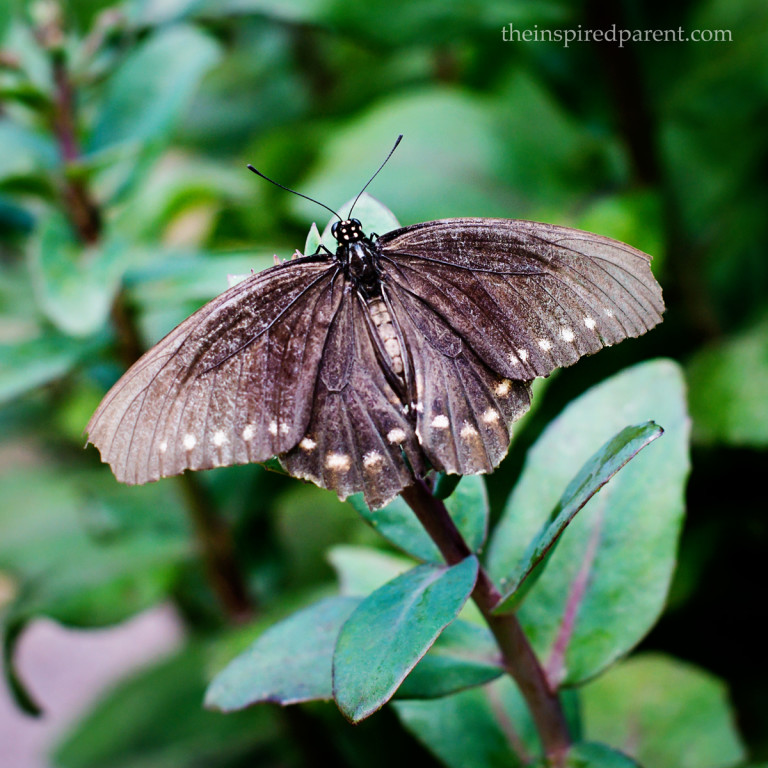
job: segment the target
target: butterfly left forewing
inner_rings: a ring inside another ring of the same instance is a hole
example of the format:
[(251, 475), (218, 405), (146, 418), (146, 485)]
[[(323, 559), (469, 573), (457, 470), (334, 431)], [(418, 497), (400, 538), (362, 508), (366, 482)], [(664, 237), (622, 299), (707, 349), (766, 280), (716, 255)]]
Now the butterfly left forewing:
[(421, 474), (425, 469), (413, 427), (381, 366), (376, 344), (365, 316), (366, 306), (351, 284), (346, 283), (343, 301), (327, 337), (313, 402), (312, 417), (304, 435), (295, 448), (280, 457), (281, 462), (290, 474), (334, 491), (343, 499), (354, 493), (363, 492), (367, 504), (375, 509), (383, 506), (414, 481), (414, 473)]
[(242, 281), (195, 313), (136, 362), (107, 394), (88, 425), (89, 442), (95, 444), (120, 481), (139, 484), (184, 471), (266, 459), (295, 445), (307, 425), (318, 366), (327, 332), (340, 298), (331, 290), (334, 265), (308, 260), (278, 266)]

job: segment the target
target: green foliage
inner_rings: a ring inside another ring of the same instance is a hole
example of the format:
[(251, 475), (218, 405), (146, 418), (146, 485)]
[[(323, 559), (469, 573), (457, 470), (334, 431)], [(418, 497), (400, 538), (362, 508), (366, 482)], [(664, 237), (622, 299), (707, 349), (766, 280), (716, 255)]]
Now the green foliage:
[[(511, 574), (524, 572), (529, 558), (528, 547), (546, 524), (563, 490), (584, 462), (612, 435), (628, 423), (635, 423), (652, 415), (665, 429), (664, 437), (642, 452), (590, 501), (570, 525), (517, 613), (546, 667), (552, 684), (575, 684), (591, 678), (635, 645), (655, 622), (663, 606), (672, 575), (683, 510), (683, 496), (688, 470), (688, 426), (680, 370), (669, 361), (654, 361), (634, 367), (596, 386), (569, 405), (548, 427), (528, 454), (525, 466), (489, 544), (489, 570), (503, 582)], [(610, 466), (596, 472), (610, 474)], [(609, 465), (615, 459), (604, 456)]]
[[(703, 443), (711, 444), (719, 442), (736, 446), (751, 446), (765, 448), (768, 444), (768, 399), (766, 395), (766, 383), (768, 379), (768, 319), (759, 323), (725, 342), (700, 350), (688, 363), (688, 378), (691, 388), (690, 406), (694, 420), (694, 435)], [(744, 372), (742, 376), (733, 376), (734, 371)]]
[[(358, 513), (383, 536), (407, 553), (422, 561), (442, 562), (442, 558), (436, 546), (420, 525), (403, 499), (399, 497), (385, 507), (375, 511), (369, 510), (364, 503), (361, 494), (351, 497), (349, 501)], [(451, 517), (472, 551), (477, 551), (483, 546), (487, 532), (488, 502), (483, 479), (478, 476), (469, 476), (462, 479), (454, 492), (446, 501), (446, 506)]]
[[(26, 624), (43, 615), (73, 627), (110, 626), (164, 600), (176, 605), (190, 637), (171, 659), (126, 679), (67, 735), (53, 762), (65, 767), (305, 765), (321, 756), (332, 765), (429, 763), (409, 740), (405, 760), (390, 757), (405, 728), (447, 767), (536, 765), (542, 756), (536, 730), (521, 694), (505, 674), (495, 640), (469, 595), (478, 563), (489, 570), (530, 638), (565, 706), (575, 742), (565, 765), (592, 768), (727, 768), (747, 759), (722, 682), (681, 662), (653, 654), (615, 662), (636, 647), (660, 616), (674, 570), (688, 470), (688, 423), (679, 366), (663, 359), (628, 367), (661, 354), (685, 366), (694, 448), (690, 519), (681, 554), (688, 574), (700, 573), (700, 532), (722, 543), (736, 517), (758, 551), (765, 539), (763, 476), (743, 470), (760, 464), (768, 442), (766, 297), (768, 293), (764, 108), (768, 94), (768, 13), (762, 0), (696, 0), (664, 10), (624, 3), (605, 4), (606, 21), (620, 27), (729, 29), (731, 43), (605, 45), (501, 42), (501, 29), (594, 27), (597, 6), (519, 1), (454, 3), (317, 0), (86, 0), (67, 4), (0, 2), (0, 596), (0, 622), (8, 683), (28, 712), (37, 709), (13, 663)], [(510, 457), (491, 478), (435, 478), (435, 488), (474, 556), (449, 569), (402, 499), (377, 512), (256, 466), (231, 468), (141, 488), (121, 488), (84, 443), (82, 428), (104, 392), (136, 356), (233, 280), (302, 249), (335, 248), (325, 211), (253, 177), (246, 162), (344, 214), (399, 133), (404, 142), (353, 211), (369, 232), (447, 216), (500, 216), (553, 221), (616, 237), (651, 253), (669, 308), (662, 328), (534, 385), (534, 411), (518, 424)], [(751, 625), (759, 609), (743, 583), (759, 577), (759, 567), (723, 545), (717, 550), (718, 595), (704, 594), (693, 577), (647, 646), (690, 650), (691, 659), (715, 659), (734, 691), (752, 758), (766, 760), (768, 720), (751, 705), (766, 687), (761, 638)], [(234, 617), (217, 591), (203, 524), (213, 520), (258, 616), (232, 631)], [(364, 717), (392, 697), (398, 721), (377, 715), (384, 737), (367, 742), (371, 721), (354, 729), (320, 703), (285, 712), (262, 706), (226, 716), (200, 705), (236, 710), (256, 701), (328, 699), (335, 691), (349, 718)], [(711, 477), (696, 467), (704, 453)]]
[(496, 612), (505, 612), (519, 603), (541, 573), (548, 557), (553, 552), (564, 530), (582, 508), (621, 468), (649, 443), (661, 436), (663, 430), (652, 422), (636, 427), (628, 427), (614, 437), (592, 456), (570, 483), (545, 524), (529, 545), (514, 574), (503, 579), (505, 590)]
[(712, 676), (688, 664), (659, 655), (639, 655), (622, 663), (583, 689), (582, 700), (585, 729), (590, 736), (623, 749), (644, 765), (660, 768), (723, 768), (740, 764), (744, 758), (743, 746), (734, 726), (726, 692), (722, 683)]
[(477, 575), (477, 559), (470, 557), (461, 563), (449, 568), (425, 564), (405, 573), (373, 592), (355, 610), (341, 629), (334, 652), (333, 671), (334, 697), (342, 712), (353, 722), (363, 719), (381, 707), (395, 692), (405, 677), (434, 642), (439, 634), (457, 615), (473, 588)]

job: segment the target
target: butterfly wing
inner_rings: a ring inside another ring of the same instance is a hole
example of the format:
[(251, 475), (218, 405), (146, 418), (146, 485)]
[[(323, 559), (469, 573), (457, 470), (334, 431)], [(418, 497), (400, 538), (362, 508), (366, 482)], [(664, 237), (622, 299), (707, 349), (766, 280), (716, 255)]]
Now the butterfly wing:
[(414, 473), (423, 474), (425, 466), (414, 429), (382, 369), (374, 340), (375, 331), (366, 306), (351, 284), (339, 279), (337, 284), (343, 292), (342, 300), (327, 337), (315, 393), (311, 419), (303, 439), (280, 459), (289, 474), (333, 490), (343, 499), (353, 493), (362, 491), (369, 506), (379, 508), (395, 497), (402, 489), (414, 482)]
[(340, 296), (332, 290), (336, 264), (309, 258), (288, 262), (245, 279), (200, 309), (137, 361), (111, 389), (88, 424), (89, 441), (95, 445), (120, 481), (135, 485), (194, 469), (265, 460), (292, 447), (300, 440), (309, 421), (316, 376), (328, 330), (338, 308)]
[(465, 218), (426, 222), (390, 232), (379, 238), (385, 279), (427, 302), (491, 369), (511, 379), (529, 380), (575, 362), (578, 358), (629, 337), (639, 336), (659, 322), (664, 308), (660, 287), (650, 271), (650, 256), (618, 241), (573, 229), (522, 220)]
[(512, 433), (512, 425), (530, 406), (530, 383), (506, 379), (491, 370), (450, 326), (427, 302), (408, 291), (392, 286), (388, 293), (395, 318), (406, 341), (412, 372), (418, 437), (423, 451), (436, 469), (457, 474), (491, 473), (507, 453)]

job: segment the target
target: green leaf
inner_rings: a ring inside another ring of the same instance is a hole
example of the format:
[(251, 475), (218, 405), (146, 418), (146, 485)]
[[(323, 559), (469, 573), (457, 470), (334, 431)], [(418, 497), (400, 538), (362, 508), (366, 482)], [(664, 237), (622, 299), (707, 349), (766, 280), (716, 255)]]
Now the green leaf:
[(0, 117), (0, 146), (2, 150), (0, 154), (0, 181), (10, 178), (35, 174), (55, 166), (57, 159), (55, 147), (49, 139), (7, 118)]
[(638, 760), (641, 764), (658, 768), (726, 768), (744, 760), (744, 749), (735, 727), (725, 685), (715, 677), (689, 664), (660, 655), (643, 654), (623, 662), (581, 690), (582, 708), (585, 732), (590, 739), (597, 739), (615, 745)]
[[(450, 216), (473, 215), (506, 215), (513, 209), (512, 201), (495, 169), (500, 158), (507, 150), (493, 119), (488, 101), (462, 91), (441, 87), (379, 100), (370, 111), (351, 121), (326, 144), (320, 160), (302, 187), (303, 192), (346, 214), (350, 198), (384, 158), (399, 134), (404, 134), (403, 141), (375, 182), (376, 197), (385, 201), (397, 201), (396, 216), (406, 213), (412, 221), (422, 221)], [(317, 215), (316, 205), (297, 199), (292, 206), (305, 220), (312, 221)], [(441, 141), (435, 141), (435, 128), (440, 125)], [(376, 227), (375, 231), (382, 234), (388, 230)], [(472, 179), (472, 183), (456, 183), (464, 179)]]
[(254, 753), (263, 755), (281, 738), (286, 738), (277, 712), (273, 708), (261, 707), (225, 716), (205, 710), (201, 705), (206, 683), (202, 676), (205, 665), (205, 649), (195, 644), (122, 682), (102, 699), (84, 719), (80, 721), (55, 750), (54, 764), (63, 768), (194, 768), (214, 765), (218, 768), (238, 768), (252, 761)]
[(494, 683), (435, 700), (419, 701), (394, 701), (393, 707), (406, 728), (449, 768), (516, 768), (528, 762), (530, 757), (537, 753), (538, 743), (535, 727), (519, 692), (508, 678), (502, 678)]
[(435, 641), (440, 632), (454, 619), (472, 591), (477, 575), (478, 563), (472, 556), (450, 568), (426, 564), (413, 569), (378, 589), (362, 602), (342, 628), (334, 655), (333, 672), (334, 697), (341, 711), (353, 722), (362, 720), (385, 704), (395, 692), (406, 676)]
[(307, 235), (303, 252), (304, 255), (310, 255), (316, 253), (322, 242), (322, 237), (315, 222), (313, 222)]
[(517, 613), (553, 685), (574, 684), (594, 676), (636, 644), (653, 624), (663, 607), (675, 562), (676, 549), (684, 508), (684, 492), (688, 469), (688, 427), (680, 369), (671, 361), (659, 360), (637, 365), (599, 384), (570, 404), (546, 429), (529, 453), (519, 481), (511, 496), (490, 544), (489, 568), (497, 580), (515, 572), (526, 557), (527, 545), (545, 524), (562, 491), (584, 462), (625, 424), (653, 418), (665, 428), (665, 437), (646, 449), (593, 498), (565, 531), (547, 566)]
[(345, 597), (329, 598), (296, 613), (272, 627), (259, 637), (247, 651), (236, 658), (214, 678), (207, 691), (205, 701), (207, 707), (227, 712), (238, 710), (258, 702), (275, 702), (283, 705), (332, 698), (332, 660), (337, 638), (343, 624), (360, 603), (360, 599)]
[(202, 77), (219, 59), (219, 47), (211, 37), (190, 26), (178, 25), (160, 30), (136, 47), (123, 62), (119, 70), (111, 77), (87, 145), (88, 153), (98, 152), (124, 142), (137, 146), (168, 138), (181, 118)]
[(504, 596), (494, 612), (503, 613), (516, 608), (541, 574), (560, 537), (574, 517), (597, 492), (621, 469), (645, 447), (663, 434), (663, 430), (651, 421), (638, 426), (627, 427), (605, 444), (593, 455), (569, 484), (546, 523), (529, 545), (516, 571), (509, 577), (502, 580)]
[(337, 575), (342, 595), (366, 596), (401, 574), (413, 568), (415, 564), (412, 559), (398, 556), (369, 547), (338, 545), (330, 549), (327, 556)]
[[(606, 745), (598, 743), (581, 743), (573, 746), (568, 753), (564, 768), (641, 768), (637, 762), (618, 751)], [(550, 763), (542, 763), (540, 768), (546, 768)]]
[(169, 140), (184, 116), (188, 106), (203, 77), (219, 60), (220, 50), (218, 44), (209, 36), (191, 26), (177, 25), (162, 28), (134, 48), (108, 82), (94, 125), (85, 147), (87, 153), (82, 162), (88, 164), (98, 164), (102, 157), (108, 159), (101, 172), (96, 175), (94, 184), (101, 198), (114, 200), (132, 188), (149, 170), (159, 152)]
[(722, 443), (760, 448), (768, 447), (768, 352), (768, 317), (746, 331), (725, 342), (698, 351), (689, 362), (687, 368), (694, 439), (704, 443)]
[(492, 634), (487, 628), (457, 619), (446, 627), (426, 654), (406, 678), (397, 691), (397, 698), (427, 699), (441, 697), (458, 691), (487, 683), (503, 674), (503, 665), (498, 647)]
[(78, 363), (101, 345), (101, 339), (96, 339), (87, 343), (51, 333), (38, 338), (13, 344), (0, 344), (0, 404), (7, 402), (33, 389), (63, 377), (73, 369)]
[(0, 477), (0, 571), (10, 574), (18, 586), (14, 600), (4, 608), (0, 623), (11, 686), (23, 704), (23, 685), (12, 665), (15, 645), (29, 619), (45, 615), (74, 627), (106, 626), (124, 619), (166, 598), (173, 591), (180, 566), (193, 556), (193, 547), (182, 508), (167, 484), (133, 488), (118, 486), (108, 472), (57, 472), (49, 465), (43, 473), (39, 467), (7, 472)]
[[(399, 496), (384, 508), (373, 511), (366, 506), (361, 494), (355, 494), (347, 500), (362, 517), (384, 537), (404, 551), (420, 560), (431, 562), (444, 562), (441, 554), (405, 501)], [(446, 508), (473, 552), (477, 552), (483, 546), (486, 535), (489, 510), (485, 482), (481, 476), (467, 476), (462, 478), (456, 490), (445, 502)]]
[(30, 265), (40, 307), (46, 315), (60, 330), (72, 336), (87, 336), (101, 329), (108, 316), (128, 259), (126, 242), (119, 240), (108, 240), (96, 246), (86, 247), (76, 239), (68, 222), (62, 214), (53, 211), (41, 225), (37, 240), (31, 252)]

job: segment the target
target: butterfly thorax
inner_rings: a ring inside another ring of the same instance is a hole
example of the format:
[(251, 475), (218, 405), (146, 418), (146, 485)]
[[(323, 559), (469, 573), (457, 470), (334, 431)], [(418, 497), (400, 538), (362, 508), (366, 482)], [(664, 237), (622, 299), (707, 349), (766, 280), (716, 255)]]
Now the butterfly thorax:
[(358, 291), (365, 299), (370, 317), (378, 335), (380, 346), (389, 364), (390, 369), (403, 384), (404, 373), (403, 352), (396, 327), (389, 309), (382, 295), (380, 272), (377, 263), (379, 250), (375, 242), (364, 234), (361, 223), (356, 218), (335, 223), (331, 231), (339, 244), (336, 255), (346, 274), (355, 285)]

